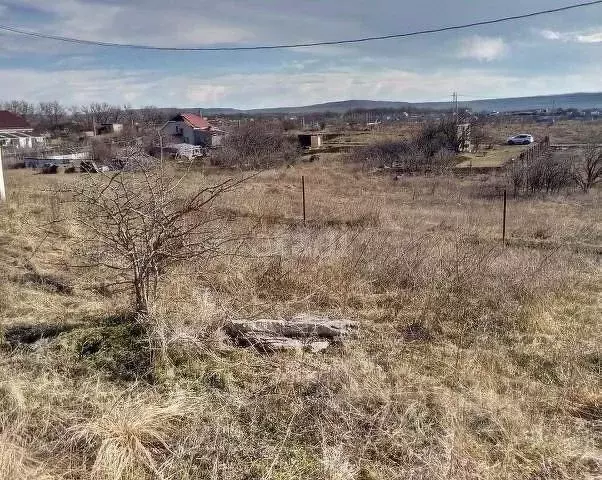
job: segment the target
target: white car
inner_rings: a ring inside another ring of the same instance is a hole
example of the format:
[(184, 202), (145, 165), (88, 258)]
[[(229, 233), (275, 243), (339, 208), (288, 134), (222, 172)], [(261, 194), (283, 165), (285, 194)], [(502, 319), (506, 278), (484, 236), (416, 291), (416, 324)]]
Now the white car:
[(507, 143), (510, 145), (528, 145), (534, 143), (534, 138), (532, 135), (528, 134), (519, 134), (508, 138)]

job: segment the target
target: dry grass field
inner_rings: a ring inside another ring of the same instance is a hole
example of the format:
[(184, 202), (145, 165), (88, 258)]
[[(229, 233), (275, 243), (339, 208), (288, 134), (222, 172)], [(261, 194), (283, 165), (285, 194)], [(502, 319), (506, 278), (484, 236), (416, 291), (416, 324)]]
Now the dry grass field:
[(515, 158), (519, 156), (521, 152), (528, 149), (528, 146), (516, 145), (493, 145), (495, 146), (491, 149), (484, 150), (477, 153), (462, 153), (462, 157), (464, 160), (457, 165), (456, 168), (464, 169), (473, 168), (495, 168), (500, 167), (507, 163), (511, 158)]
[[(541, 140), (544, 136), (549, 136), (553, 144), (594, 143), (602, 143), (602, 121), (582, 121), (566, 120), (558, 121), (553, 125), (548, 125), (544, 123), (538, 123), (529, 118), (522, 121), (504, 120), (492, 121), (487, 124), (487, 130), (491, 138), (492, 143), (496, 145), (505, 145), (508, 137), (522, 133), (533, 134), (536, 140)], [(408, 139), (416, 135), (422, 128), (422, 123), (404, 123), (392, 125), (380, 125), (372, 130), (349, 132), (342, 138), (334, 142), (363, 145), (391, 140)]]
[[(277, 480), (500, 479), (525, 480), (594, 479), (602, 476), (602, 269), (602, 198), (600, 190), (509, 201), (507, 246), (501, 243), (501, 200), (489, 195), (491, 178), (411, 177), (396, 181), (386, 176), (370, 176), (334, 158), (263, 172), (217, 202), (215, 207), (230, 214), (221, 227), (224, 232), (253, 230), (253, 237), (234, 255), (184, 265), (168, 273), (152, 312), (154, 341), (129, 319), (130, 299), (125, 293), (107, 291), (97, 270), (73, 268), (74, 244), (81, 232), (70, 220), (72, 206), (55, 193), (59, 186), (81, 180), (81, 175), (35, 175), (25, 170), (6, 171), (8, 202), (0, 207), (0, 318), (3, 340), (0, 350), (0, 479), (256, 479)], [(355, 337), (322, 353), (261, 353), (229, 344), (220, 327), (231, 318), (286, 318), (302, 312), (359, 321)], [(225, 171), (191, 172), (182, 188), (190, 189), (226, 178)], [(308, 225), (302, 223), (300, 179), (306, 176)]]
[(577, 121), (565, 120), (556, 122), (554, 125), (548, 125), (544, 123), (537, 123), (531, 120), (526, 120), (523, 122), (502, 122), (491, 126), (491, 132), (494, 136), (494, 140), (499, 143), (505, 143), (508, 137), (522, 133), (533, 134), (536, 140), (540, 140), (546, 136), (550, 137), (551, 143), (556, 144), (591, 143), (602, 143), (602, 121)]

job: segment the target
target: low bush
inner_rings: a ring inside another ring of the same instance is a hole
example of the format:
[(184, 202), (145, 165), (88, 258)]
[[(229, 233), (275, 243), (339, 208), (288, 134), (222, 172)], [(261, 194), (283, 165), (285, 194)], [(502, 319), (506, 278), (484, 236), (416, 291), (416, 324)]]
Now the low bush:
[(557, 193), (562, 190), (576, 186), (570, 162), (566, 159), (550, 153), (541, 157), (528, 162), (518, 162), (513, 164), (509, 169), (507, 175), (515, 196), (523, 194), (532, 194), (541, 192), (550, 193)]
[(409, 141), (404, 140), (383, 142), (358, 149), (351, 153), (348, 158), (351, 162), (361, 164), (366, 168), (391, 168), (404, 173), (442, 173), (450, 169), (455, 163), (455, 153), (458, 147), (458, 142), (455, 123), (442, 121), (444, 122), (427, 124), (417, 136)]
[(300, 151), (294, 139), (285, 135), (283, 130), (276, 126), (254, 123), (247, 123), (237, 128), (226, 137), (223, 147), (212, 157), (212, 163), (217, 166), (228, 167), (234, 167), (246, 169), (258, 169), (267, 168), (294, 163), (300, 155)]

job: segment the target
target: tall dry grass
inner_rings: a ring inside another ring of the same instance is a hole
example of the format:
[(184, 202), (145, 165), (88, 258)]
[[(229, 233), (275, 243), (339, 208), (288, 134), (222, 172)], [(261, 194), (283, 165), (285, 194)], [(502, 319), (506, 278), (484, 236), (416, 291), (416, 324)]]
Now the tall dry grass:
[[(70, 269), (68, 244), (79, 233), (59, 223), (43, 230), (40, 226), (69, 214), (67, 207), (53, 203), (47, 177), (15, 171), (8, 172), (9, 203), (0, 210), (2, 274), (0, 314), (5, 341), (0, 352), (0, 478), (208, 479), (595, 479), (602, 470), (599, 436), (601, 408), (600, 248), (602, 237), (600, 193), (532, 198), (509, 203), (508, 244), (501, 245), (501, 199), (475, 195), (475, 185), (494, 183), (494, 178), (409, 177), (396, 182), (386, 177), (368, 177), (336, 162), (268, 171), (253, 179), (219, 206), (231, 215), (222, 226), (229, 231), (254, 229), (255, 238), (237, 251), (237, 255), (181, 266), (169, 276), (153, 309), (153, 341), (125, 322), (128, 303), (125, 295), (96, 288), (104, 280), (95, 273)], [(219, 328), (229, 318), (285, 317), (305, 311), (360, 321), (358, 336), (322, 354), (283, 353), (266, 356), (232, 346)], [(75, 290), (65, 294), (24, 279), (30, 261), (40, 273), (59, 276)], [(300, 176), (306, 176), (308, 224), (301, 225)], [(191, 185), (207, 174), (212, 181), (226, 174), (207, 171), (189, 179)], [(69, 175), (52, 181), (71, 181)]]

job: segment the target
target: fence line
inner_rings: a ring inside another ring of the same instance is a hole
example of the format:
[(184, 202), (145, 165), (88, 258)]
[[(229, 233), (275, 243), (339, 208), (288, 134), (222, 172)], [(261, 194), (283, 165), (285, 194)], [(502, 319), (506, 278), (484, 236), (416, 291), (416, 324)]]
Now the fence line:
[[(517, 159), (523, 162), (527, 162), (535, 160), (544, 155), (549, 151), (550, 147), (550, 139), (547, 135), (541, 142), (537, 142), (532, 145), (526, 150), (520, 153)], [(512, 161), (518, 160), (513, 158)]]

